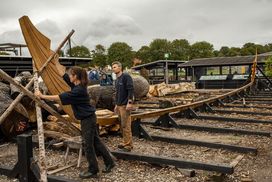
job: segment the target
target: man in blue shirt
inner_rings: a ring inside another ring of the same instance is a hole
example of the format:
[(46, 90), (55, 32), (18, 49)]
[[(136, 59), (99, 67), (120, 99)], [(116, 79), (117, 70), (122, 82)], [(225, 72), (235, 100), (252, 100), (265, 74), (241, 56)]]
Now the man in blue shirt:
[(126, 152), (130, 152), (131, 151), (133, 147), (132, 142), (131, 121), (131, 111), (133, 107), (134, 94), (133, 81), (131, 77), (128, 73), (123, 73), (122, 70), (122, 65), (121, 63), (116, 61), (112, 63), (112, 69), (115, 74), (116, 74), (117, 78), (115, 83), (116, 93), (116, 105), (114, 111), (118, 114), (119, 118), (121, 121), (121, 129), (123, 137), (123, 143), (119, 145), (118, 146), (119, 149)]

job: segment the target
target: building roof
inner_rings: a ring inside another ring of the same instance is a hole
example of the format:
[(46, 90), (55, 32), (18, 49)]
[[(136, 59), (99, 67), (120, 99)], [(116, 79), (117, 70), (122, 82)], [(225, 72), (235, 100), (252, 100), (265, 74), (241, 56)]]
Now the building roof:
[(136, 70), (140, 70), (142, 68), (150, 69), (159, 68), (163, 68), (165, 63), (167, 62), (168, 64), (168, 68), (176, 67), (176, 65), (180, 65), (186, 61), (176, 60), (158, 60), (153, 62), (152, 62), (144, 64), (143, 64), (136, 66), (132, 67), (132, 69)]
[(1, 44), (0, 45), (0, 49), (17, 48), (24, 47), (28, 47), (24, 44), (10, 43), (3, 43)]
[[(185, 63), (178, 65), (181, 67), (200, 67), (209, 66), (207, 67), (214, 66), (220, 66), (245, 65), (250, 65), (252, 64), (255, 57), (255, 55), (250, 55), (252, 56), (245, 56), (227, 57), (216, 57), (208, 58), (194, 59)], [(266, 58), (270, 56), (272, 56), (272, 54), (262, 54), (258, 55), (258, 63), (264, 63)]]

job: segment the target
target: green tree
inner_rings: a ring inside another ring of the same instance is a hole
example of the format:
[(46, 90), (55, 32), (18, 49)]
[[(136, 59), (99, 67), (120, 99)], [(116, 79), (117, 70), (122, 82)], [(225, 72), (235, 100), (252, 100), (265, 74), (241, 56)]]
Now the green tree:
[(265, 72), (266, 76), (272, 77), (272, 56), (268, 57), (265, 61)]
[(83, 46), (76, 46), (72, 48), (71, 49), (71, 55), (68, 54), (70, 54), (70, 50), (67, 50), (66, 54), (70, 56), (71, 57), (86, 57), (84, 58), (89, 57), (91, 56), (90, 52), (88, 48), (82, 45)]
[(118, 61), (122, 63), (123, 67), (131, 67), (132, 63), (133, 55), (132, 49), (127, 43), (123, 42), (114, 42), (116, 43), (112, 43), (110, 47), (108, 49), (108, 62), (111, 63), (115, 61)]
[(266, 49), (266, 47), (262, 45), (258, 44), (255, 45), (255, 46), (257, 50), (257, 53), (260, 54), (267, 52), (268, 52)]
[(141, 60), (143, 65), (145, 63), (151, 62), (151, 55), (150, 48), (147, 46), (142, 46), (136, 53), (135, 57)]
[(230, 48), (227, 46), (222, 46), (220, 50), (219, 51), (219, 55), (218, 56), (222, 57), (229, 56)]
[(229, 55), (230, 57), (233, 56), (237, 56), (242, 55), (240, 53), (241, 49), (237, 47), (231, 47), (229, 51), (228, 57)]
[(224, 57), (231, 57), (240, 55), (240, 48), (232, 47), (230, 48), (226, 46), (222, 46), (220, 50), (219, 51), (219, 55), (217, 56)]
[(172, 47), (170, 47), (171, 53), (171, 59), (176, 60), (189, 60), (190, 58), (190, 45), (188, 41), (189, 40), (183, 39), (177, 39), (173, 41), (172, 41), (170, 46)]
[(216, 50), (214, 50), (213, 53), (214, 56), (217, 57), (221, 56), (220, 53), (220, 51)]
[(91, 64), (92, 65), (96, 65), (101, 67), (105, 67), (108, 64), (107, 59), (106, 50), (104, 46), (100, 44), (96, 45), (94, 50), (92, 50), (92, 59), (93, 57)]
[(200, 41), (202, 42), (197, 42), (192, 45), (191, 48), (191, 57), (192, 59), (199, 58), (206, 58), (211, 57), (213, 56), (213, 52), (214, 50), (213, 45), (205, 41)]
[[(165, 53), (171, 53), (171, 43), (166, 39), (155, 39), (150, 43), (149, 48), (150, 46), (151, 61), (163, 60), (165, 59), (164, 57)], [(170, 57), (169, 59), (171, 59), (171, 54)]]
[(268, 52), (272, 51), (272, 43), (269, 43), (265, 45), (267, 47), (266, 52)]
[(244, 56), (248, 55), (252, 55), (256, 54), (256, 45), (253, 43), (249, 43), (251, 42), (244, 44), (242, 48), (241, 49), (241, 55)]

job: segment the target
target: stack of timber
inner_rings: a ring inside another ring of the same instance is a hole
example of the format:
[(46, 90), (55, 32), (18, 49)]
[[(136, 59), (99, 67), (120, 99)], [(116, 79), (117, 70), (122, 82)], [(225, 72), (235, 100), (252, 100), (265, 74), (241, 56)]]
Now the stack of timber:
[(163, 82), (163, 83), (158, 84), (154, 85), (151, 85), (149, 90), (148, 95), (150, 97), (159, 97), (171, 94), (173, 94), (188, 91), (195, 90), (195, 83), (193, 82), (184, 82), (176, 84), (167, 84)]

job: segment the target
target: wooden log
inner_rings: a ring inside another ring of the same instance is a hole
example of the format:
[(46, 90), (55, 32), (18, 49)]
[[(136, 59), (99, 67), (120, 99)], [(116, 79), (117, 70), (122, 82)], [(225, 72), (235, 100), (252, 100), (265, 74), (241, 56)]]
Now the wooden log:
[[(44, 64), (40, 69), (39, 72), (42, 73), (46, 67), (53, 59), (61, 49), (67, 41), (73, 35), (74, 31), (73, 29), (65, 38), (58, 47), (52, 55), (48, 58)], [(24, 93), (20, 93), (13, 102), (0, 117), (0, 126), (3, 121), (4, 121), (14, 108), (21, 100), (24, 96)], [(34, 82), (34, 78), (32, 78), (26, 86), (25, 88), (28, 90), (32, 85)]]
[[(0, 117), (0, 126), (4, 121), (9, 115), (20, 101), (24, 96), (23, 92), (22, 94), (21, 92), (16, 98), (8, 107), (5, 111)], [(34, 82), (34, 79), (30, 79), (32, 80), (27, 84), (25, 88), (28, 89), (31, 87)]]
[(195, 170), (189, 169), (176, 168), (180, 173), (187, 177), (194, 177), (196, 175)]
[(56, 169), (59, 168), (59, 164), (54, 164), (56, 165), (50, 166), (47, 167), (47, 171), (51, 171)]
[(39, 105), (56, 117), (62, 122), (63, 122), (68, 125), (71, 129), (71, 133), (72, 131), (75, 136), (77, 135), (80, 135), (80, 130), (73, 125), (69, 122), (64, 119), (61, 115), (54, 110), (43, 101), (39, 98), (34, 95), (33, 93), (26, 89), (21, 85), (16, 82), (8, 75), (1, 69), (0, 68), (0, 73), (1, 77), (10, 83), (14, 84), (17, 87), (26, 95), (36, 102), (38, 102)]
[[(113, 110), (115, 105), (115, 95), (116, 93), (115, 86), (106, 86), (94, 85), (88, 87), (88, 91), (90, 96), (91, 104), (96, 107), (106, 109)], [(140, 99), (144, 97), (145, 97), (149, 90), (149, 84), (145, 78), (141, 76), (132, 76), (134, 88), (134, 93), (135, 99)]]
[(59, 148), (64, 146), (64, 142), (60, 142), (53, 144), (53, 147)]
[(70, 128), (65, 125), (61, 122), (45, 122), (43, 123), (44, 125), (44, 129), (46, 130), (53, 131), (65, 134), (71, 136), (73, 136), (73, 133), (71, 133)]
[[(38, 133), (39, 149), (39, 156), (40, 174), (40, 181), (45, 182), (47, 182), (47, 171), (45, 153), (44, 135), (43, 123), (42, 118), (42, 114), (40, 106), (39, 107), (38, 102), (35, 103), (37, 118)], [(36, 71), (34, 74), (34, 89), (35, 91), (39, 91), (38, 77), (38, 73)], [(34, 66), (34, 63), (33, 64)]]
[[(28, 118), (28, 114), (25, 108), (19, 103), (12, 112), (12, 115), (10, 115), (4, 120), (3, 121), (0, 126), (3, 133), (6, 139), (10, 139), (18, 134), (22, 133), (26, 128), (27, 126)], [(10, 97), (9, 92), (9, 86), (5, 84), (0, 82), (0, 116), (4, 113), (6, 109), (13, 101)]]
[(230, 164), (230, 166), (235, 167), (237, 166), (239, 162), (243, 159), (244, 155), (238, 155)]
[(72, 137), (70, 136), (69, 135), (58, 132), (45, 130), (44, 133), (46, 137), (54, 138), (55, 139), (62, 140), (63, 141), (68, 139)]
[[(28, 71), (24, 71), (22, 72), (18, 75), (14, 77), (14, 80), (21, 84), (21, 85), (26, 86), (28, 82), (32, 79), (33, 75)], [(14, 85), (10, 84), (10, 92), (11, 98), (15, 99), (20, 93), (20, 90), (16, 87)]]
[(77, 161), (75, 162), (74, 162), (68, 165), (55, 169), (56, 170), (48, 171), (48, 173), (46, 174), (50, 175), (54, 174), (67, 169), (69, 168), (77, 165)]

